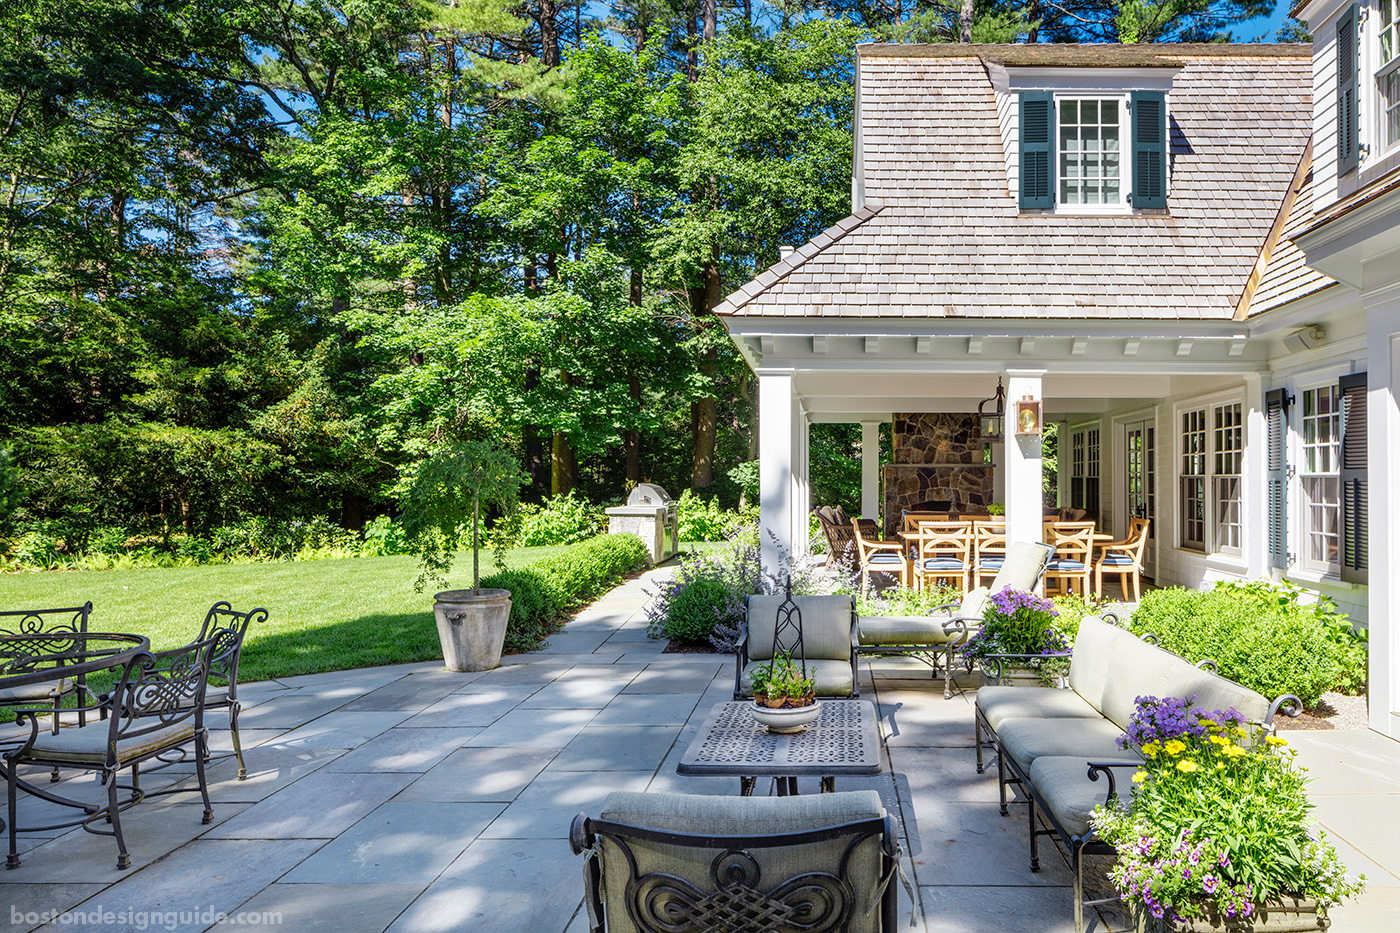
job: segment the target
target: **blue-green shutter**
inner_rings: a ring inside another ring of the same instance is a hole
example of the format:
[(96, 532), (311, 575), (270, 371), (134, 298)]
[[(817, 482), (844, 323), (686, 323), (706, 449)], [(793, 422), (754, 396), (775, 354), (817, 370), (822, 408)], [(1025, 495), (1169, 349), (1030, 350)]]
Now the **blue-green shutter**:
[(1338, 175), (1344, 174), (1359, 167), (1358, 66), (1357, 55), (1359, 48), (1359, 19), (1358, 4), (1353, 3), (1339, 18), (1337, 24), (1336, 60), (1337, 64), (1337, 141)]
[(1158, 91), (1136, 91), (1131, 94), (1133, 182), (1132, 205), (1136, 209), (1167, 208), (1167, 130), (1165, 93)]
[(1341, 429), (1340, 462), (1341, 507), (1339, 568), (1342, 581), (1367, 584), (1368, 494), (1367, 453), (1367, 373), (1359, 373), (1341, 377), (1338, 387), (1341, 403)]
[(1044, 91), (1019, 93), (1020, 121), (1020, 208), (1025, 209), (1050, 209), (1054, 203), (1054, 161), (1053, 138), (1054, 107), (1052, 93)]
[(1265, 404), (1267, 443), (1267, 468), (1268, 474), (1267, 497), (1268, 549), (1270, 566), (1286, 570), (1291, 562), (1288, 550), (1287, 522), (1288, 502), (1288, 477), (1286, 453), (1288, 396), (1286, 390), (1278, 389), (1265, 393)]

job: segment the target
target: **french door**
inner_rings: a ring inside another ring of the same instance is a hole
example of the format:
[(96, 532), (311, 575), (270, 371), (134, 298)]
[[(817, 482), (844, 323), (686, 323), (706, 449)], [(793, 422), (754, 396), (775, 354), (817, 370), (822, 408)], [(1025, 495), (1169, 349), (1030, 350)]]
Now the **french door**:
[[(1144, 576), (1155, 578), (1155, 542), (1156, 538), (1155, 503), (1155, 424), (1151, 419), (1125, 424), (1125, 446), (1123, 462), (1125, 466), (1124, 488), (1126, 493), (1126, 517), (1150, 519), (1149, 538), (1144, 557)], [(1125, 520), (1120, 532), (1127, 533), (1127, 524)]]

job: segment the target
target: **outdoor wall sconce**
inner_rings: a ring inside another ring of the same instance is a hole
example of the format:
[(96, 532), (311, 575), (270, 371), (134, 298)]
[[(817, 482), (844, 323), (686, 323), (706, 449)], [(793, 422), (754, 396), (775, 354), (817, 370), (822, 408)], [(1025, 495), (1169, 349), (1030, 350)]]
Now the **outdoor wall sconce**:
[[(978, 406), (977, 413), (979, 417), (981, 437), (983, 441), (998, 442), (1003, 441), (1005, 396), (1001, 378), (999, 377), (994, 396), (981, 401)], [(986, 405), (995, 402), (994, 411), (986, 411)]]
[(1038, 435), (1042, 433), (1042, 416), (1041, 401), (1027, 395), (1016, 403), (1016, 427), (1015, 432), (1018, 436), (1033, 435)]

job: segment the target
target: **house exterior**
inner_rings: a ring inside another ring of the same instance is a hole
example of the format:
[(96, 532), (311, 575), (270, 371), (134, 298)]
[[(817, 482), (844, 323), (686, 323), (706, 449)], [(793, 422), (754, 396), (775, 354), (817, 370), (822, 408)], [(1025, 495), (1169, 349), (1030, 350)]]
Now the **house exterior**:
[[(861, 422), (866, 433), (862, 512), (880, 511), (881, 483), (873, 457), (880, 424), (932, 424), (931, 412), (971, 418), (1003, 381), (1008, 420), (1023, 399), (1060, 427), (1060, 504), (1090, 509), (1105, 530), (1121, 535), (1134, 515), (1153, 520), (1147, 572), (1160, 584), (1202, 585), (1217, 579), (1284, 579), (1331, 598), (1370, 632), (1372, 728), (1400, 738), (1400, 647), (1394, 638), (1400, 595), (1385, 571), (1399, 552), (1400, 419), (1394, 386), (1400, 355), (1400, 80), (1393, 77), (1400, 35), (1380, 41), (1396, 0), (1364, 0), (1360, 7), (1316, 0), (1300, 10), (1317, 37), (1316, 45), (986, 46), (864, 45), (857, 54), (853, 213), (732, 294), (718, 312), (759, 379), (761, 514), (769, 569), (808, 545), (807, 428), (820, 421)], [(1040, 539), (1042, 468), (1040, 435), (1017, 435), (1009, 423), (1004, 443), (953, 443), (963, 463), (983, 450), (1013, 538)], [(931, 463), (917, 482), (887, 470), (886, 483), (910, 489), (957, 487)], [(950, 446), (935, 438), (917, 444), (923, 454)]]

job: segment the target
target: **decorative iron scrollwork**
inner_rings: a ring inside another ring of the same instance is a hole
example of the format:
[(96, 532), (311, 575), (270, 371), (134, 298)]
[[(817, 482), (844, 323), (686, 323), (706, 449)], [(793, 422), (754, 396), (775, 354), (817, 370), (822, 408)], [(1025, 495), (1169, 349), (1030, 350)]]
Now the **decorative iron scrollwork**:
[(708, 933), (721, 929), (730, 933), (824, 933), (844, 929), (855, 899), (849, 882), (828, 872), (810, 872), (792, 877), (768, 893), (759, 888), (761, 873), (758, 863), (747, 851), (729, 850), (714, 858), (710, 872), (716, 890), (708, 893), (685, 880), (665, 873), (650, 873), (628, 882), (627, 907), (634, 925), (648, 933)]

